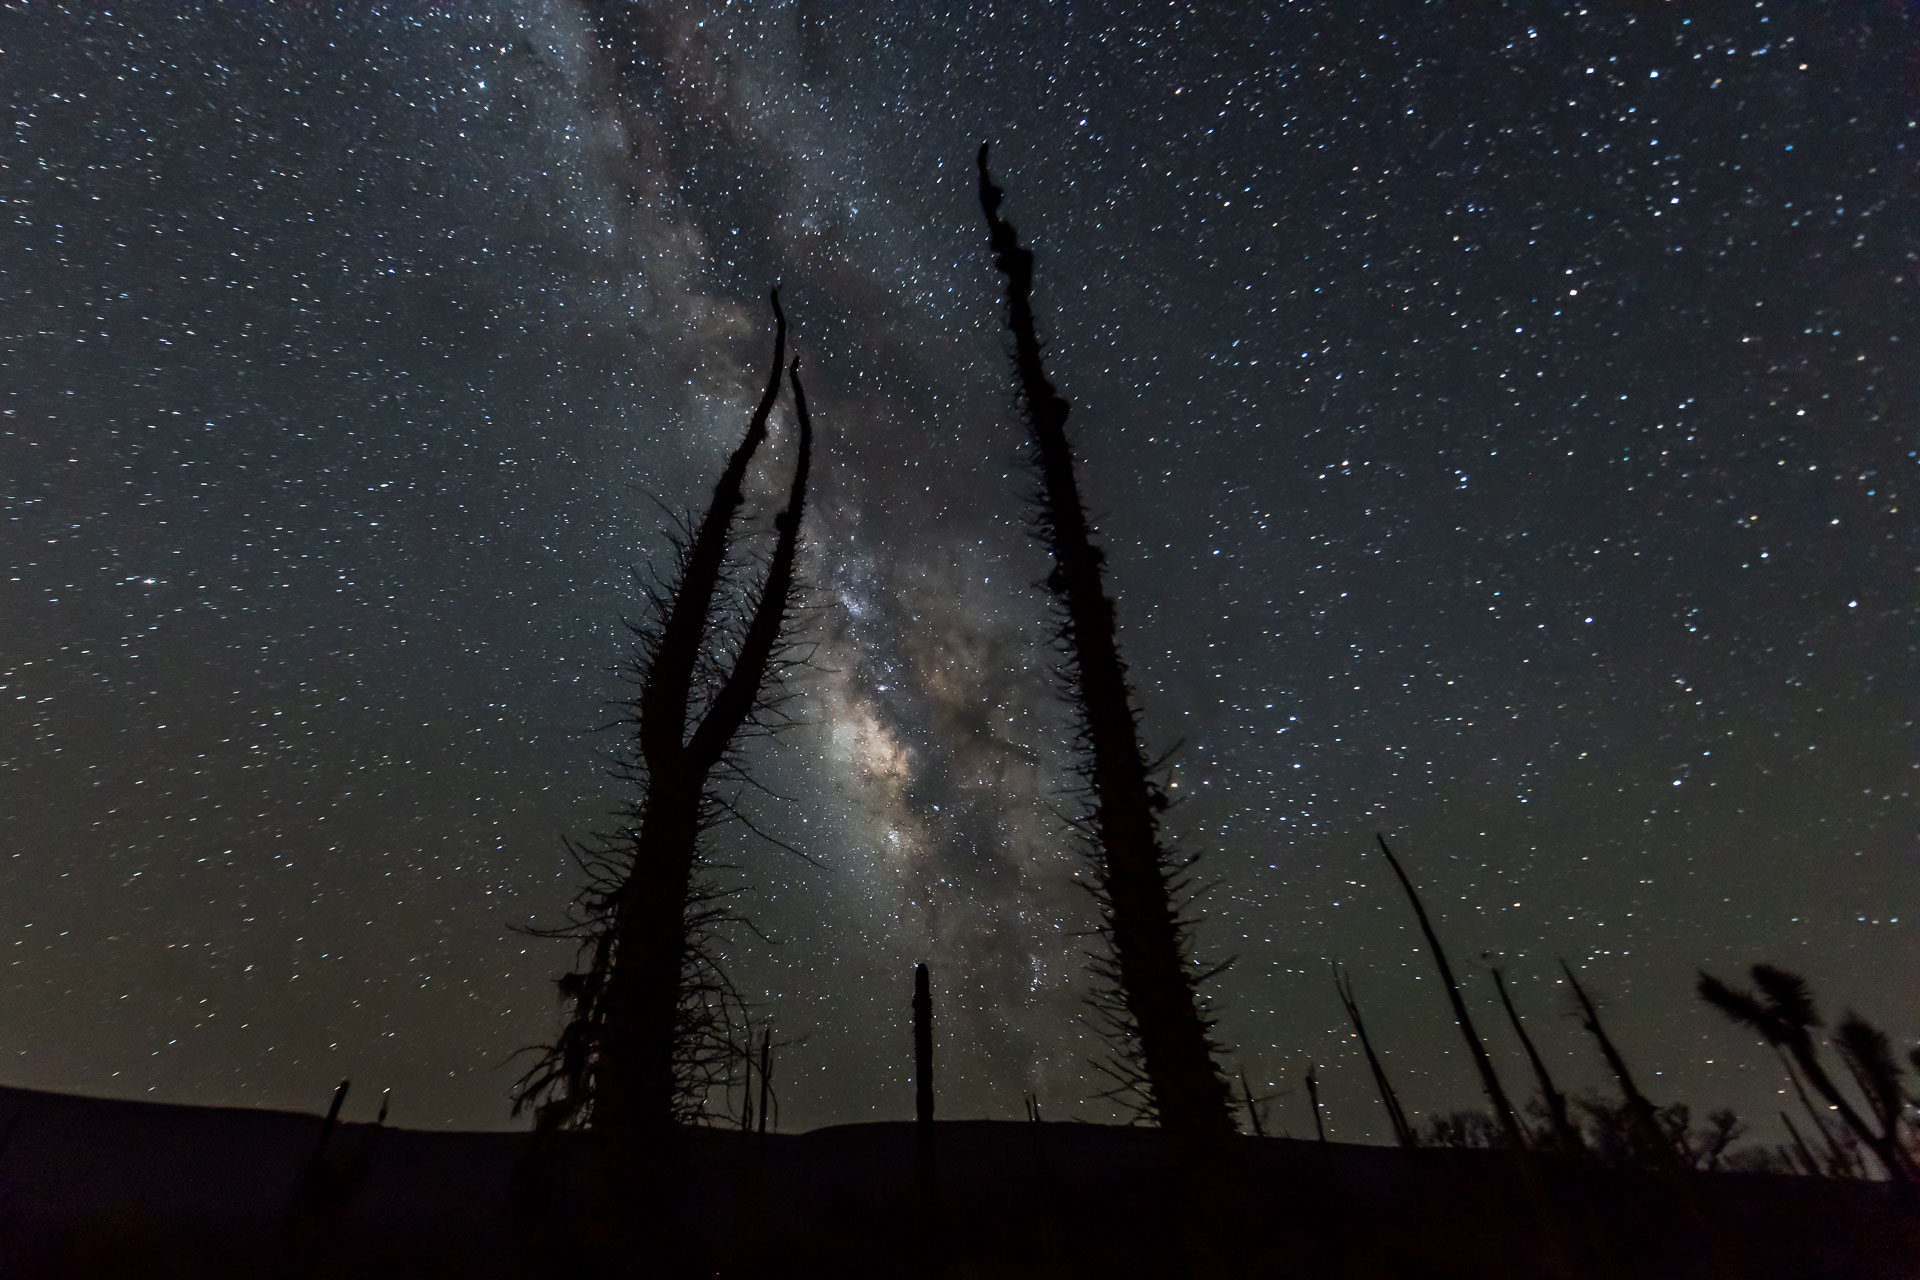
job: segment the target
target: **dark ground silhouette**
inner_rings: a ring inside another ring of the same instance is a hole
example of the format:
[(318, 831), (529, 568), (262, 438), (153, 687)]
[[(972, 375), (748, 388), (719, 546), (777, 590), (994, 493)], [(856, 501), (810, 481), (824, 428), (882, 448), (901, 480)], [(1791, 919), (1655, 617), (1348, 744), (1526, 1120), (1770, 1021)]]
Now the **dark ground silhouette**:
[(308, 1177), (322, 1116), (111, 1101), (0, 1089), (0, 1273), (12, 1277), (506, 1276), (641, 1275), (1162, 1277), (1192, 1275), (1322, 1277), (1714, 1277), (1857, 1280), (1920, 1275), (1920, 1212), (1899, 1186), (1747, 1173), (1658, 1174), (1532, 1157), (1525, 1166), (1504, 1150), (1422, 1150), (1250, 1138), (1233, 1142), (1219, 1161), (1197, 1171), (1167, 1157), (1168, 1135), (1148, 1127), (943, 1121), (930, 1157), (909, 1121), (760, 1136), (731, 1129), (682, 1129), (651, 1160), (666, 1212), (615, 1244), (582, 1230), (577, 1183), (590, 1172), (583, 1134), (549, 1132), (531, 1160), (532, 1134), (419, 1132), (340, 1123), (326, 1146), (335, 1178)]

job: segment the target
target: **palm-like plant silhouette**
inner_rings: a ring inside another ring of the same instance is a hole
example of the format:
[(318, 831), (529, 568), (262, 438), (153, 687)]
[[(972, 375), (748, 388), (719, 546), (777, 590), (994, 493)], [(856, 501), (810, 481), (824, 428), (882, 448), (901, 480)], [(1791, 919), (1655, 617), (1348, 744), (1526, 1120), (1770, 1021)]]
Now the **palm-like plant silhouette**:
[(1738, 990), (1703, 972), (1696, 988), (1702, 998), (1785, 1054), (1806, 1081), (1861, 1143), (1871, 1150), (1893, 1180), (1909, 1183), (1920, 1182), (1920, 1174), (1908, 1133), (1912, 1102), (1904, 1093), (1887, 1036), (1851, 1011), (1836, 1030), (1834, 1045), (1867, 1102), (1874, 1123), (1870, 1123), (1842, 1092), (1822, 1061), (1813, 1031), (1822, 1024), (1804, 978), (1771, 965), (1755, 964), (1749, 972), (1757, 990)]

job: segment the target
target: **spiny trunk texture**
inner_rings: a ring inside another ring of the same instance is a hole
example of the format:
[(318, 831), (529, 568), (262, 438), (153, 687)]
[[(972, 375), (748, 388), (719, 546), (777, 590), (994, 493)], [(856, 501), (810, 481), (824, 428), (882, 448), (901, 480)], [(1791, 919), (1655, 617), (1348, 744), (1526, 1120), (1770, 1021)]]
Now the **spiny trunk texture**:
[(1045, 373), (1031, 303), (1034, 256), (1020, 244), (1015, 228), (997, 213), (1004, 193), (990, 181), (984, 145), (979, 155), (981, 204), (988, 220), (994, 262), (1006, 281), (1008, 322), (1015, 339), (1016, 368), (1043, 482), (1041, 522), (1056, 565), (1048, 583), (1063, 606), (1075, 697), (1091, 756), (1092, 825), (1102, 859), (1102, 887), (1107, 896), (1112, 947), (1124, 1004), (1134, 1023), (1152, 1109), (1163, 1127), (1182, 1134), (1213, 1136), (1234, 1133), (1230, 1089), (1218, 1068), (1183, 948), (1180, 923), (1169, 884), (1169, 860), (1159, 841), (1155, 801), (1117, 641), (1114, 609), (1103, 588), (1101, 552), (1092, 544), (1064, 428), (1069, 408)]
[(688, 736), (690, 695), (748, 464), (767, 433), (767, 421), (780, 386), (786, 327), (775, 294), (773, 304), (777, 322), (773, 370), (744, 440), (730, 458), (687, 555), (638, 698), (637, 736), (647, 775), (631, 872), (614, 905), (613, 942), (593, 1095), (592, 1127), (616, 1145), (637, 1142), (673, 1123), (682, 1032), (680, 1024), (688, 950), (686, 912), (698, 855), (708, 779), (754, 708), (790, 610), (798, 536), (809, 470), (812, 430), (795, 360), (785, 371), (794, 394), (799, 431), (798, 458), (786, 508), (776, 517), (777, 545), (733, 666)]
[(1525, 1137), (1513, 1108), (1471, 1019), (1445, 953), (1425, 911), (1422, 900), (1383, 837), (1376, 833), (1378, 845), (1408, 896), (1448, 994), (1456, 1019), (1481, 1078), (1483, 1087), (1508, 1144), (1517, 1149), (1525, 1146)]

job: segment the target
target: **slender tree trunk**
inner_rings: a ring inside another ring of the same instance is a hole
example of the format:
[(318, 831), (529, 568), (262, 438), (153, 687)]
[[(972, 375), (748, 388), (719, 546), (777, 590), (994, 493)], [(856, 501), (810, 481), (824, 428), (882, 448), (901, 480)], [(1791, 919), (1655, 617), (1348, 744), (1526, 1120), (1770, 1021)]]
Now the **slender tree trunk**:
[(1243, 1069), (1239, 1074), (1243, 1101), (1248, 1117), (1250, 1127), (1255, 1137), (1265, 1138), (1264, 1126), (1259, 1110)]
[(771, 1035), (770, 1026), (763, 1029), (759, 1069), (759, 1094), (758, 1131), (762, 1137), (766, 1134), (769, 1122), (768, 1116), (771, 1100), (770, 1076), (771, 1072)]
[(917, 1124), (925, 1131), (932, 1125), (934, 1116), (932, 1001), (929, 969), (924, 963), (916, 966), (913, 1003)]
[(1793, 1059), (1776, 1046), (1777, 1052), (1795, 1093), (1815, 1131), (1825, 1144), (1830, 1172), (1837, 1177), (1845, 1172), (1853, 1176), (1863, 1176), (1862, 1162), (1842, 1144), (1832, 1128), (1815, 1107), (1807, 1093)]
[(1652, 1103), (1640, 1092), (1624, 1059), (1606, 1032), (1595, 1007), (1568, 964), (1562, 960), (1562, 969), (1580, 1005), (1583, 1025), (1595, 1038), (1621, 1090), (1637, 1133), (1649, 1159), (1679, 1164), (1679, 1155), (1661, 1129)]
[(1580, 1151), (1584, 1147), (1578, 1129), (1574, 1126), (1566, 1098), (1556, 1087), (1546, 1066), (1524, 1025), (1510, 997), (1501, 970), (1493, 968), (1492, 976), (1510, 1023), (1525, 1049), (1549, 1114), (1551, 1128), (1557, 1145), (1568, 1153)]
[(979, 155), (981, 203), (988, 221), (995, 264), (1005, 279), (1009, 326), (1014, 336), (1017, 375), (1042, 480), (1041, 525), (1055, 562), (1048, 583), (1063, 608), (1075, 704), (1083, 718), (1092, 796), (1092, 827), (1102, 860), (1101, 881), (1122, 1000), (1133, 1024), (1152, 1110), (1164, 1128), (1188, 1137), (1220, 1138), (1234, 1133), (1230, 1089), (1216, 1063), (1183, 945), (1181, 926), (1170, 888), (1169, 861), (1159, 839), (1157, 812), (1163, 806), (1151, 784), (1116, 636), (1115, 614), (1102, 580), (1103, 555), (1091, 540), (1064, 426), (1070, 408), (1046, 375), (1032, 309), (1033, 255), (1020, 244), (1015, 228), (998, 214), (1002, 193), (989, 177), (985, 145)]
[(1410, 901), (1446, 989), (1459, 1027), (1481, 1078), (1484, 1090), (1509, 1145), (1517, 1149), (1525, 1146), (1524, 1133), (1482, 1041), (1475, 1028), (1448, 960), (1417, 892), (1383, 837), (1377, 833), (1376, 840)]
[(1387, 1112), (1398, 1144), (1406, 1149), (1419, 1145), (1405, 1115), (1397, 1096), (1371, 1043), (1355, 999), (1350, 978), (1344, 979), (1336, 969), (1335, 978), (1337, 991), (1351, 1023), (1360, 1040), (1381, 1101)]
[(1789, 1134), (1795, 1151), (1799, 1158), (1806, 1173), (1814, 1177), (1824, 1176), (1821, 1167), (1786, 1111), (1782, 1110), (1778, 1113)]
[(1901, 1147), (1900, 1136), (1894, 1127), (1876, 1131), (1849, 1102), (1820, 1062), (1811, 1035), (1801, 1028), (1797, 1035), (1789, 1040), (1787, 1047), (1814, 1089), (1839, 1115), (1842, 1122), (1879, 1161), (1894, 1181), (1912, 1184), (1920, 1180), (1920, 1172), (1913, 1157)]

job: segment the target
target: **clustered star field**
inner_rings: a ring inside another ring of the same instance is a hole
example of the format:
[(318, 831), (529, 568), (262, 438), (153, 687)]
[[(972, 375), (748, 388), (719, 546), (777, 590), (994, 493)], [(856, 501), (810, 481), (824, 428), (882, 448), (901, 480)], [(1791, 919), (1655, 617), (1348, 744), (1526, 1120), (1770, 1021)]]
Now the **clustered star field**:
[[(7, 98), (0, 167), (0, 1083), (122, 1096), (317, 1109), (339, 1077), (392, 1095), (396, 1123), (503, 1127), (516, 1049), (552, 1035), (569, 947), (522, 931), (559, 922), (579, 880), (561, 840), (599, 825), (621, 797), (602, 772), (638, 570), (667, 556), (668, 516), (698, 508), (747, 416), (771, 345), (765, 292), (780, 283), (820, 429), (804, 552), (816, 662), (799, 684), (804, 724), (757, 751), (752, 819), (819, 867), (731, 827), (713, 844), (772, 946), (743, 933), (726, 953), (735, 981), (774, 1020), (783, 1127), (911, 1116), (910, 967), (935, 973), (941, 1116), (1017, 1118), (1030, 1091), (1053, 1118), (1111, 1119), (1081, 1017), (1093, 910), (1059, 817), (1067, 758), (1024, 444), (972, 164), (983, 138), (1038, 265), (1038, 293), (1150, 743), (1170, 750), (1171, 830), (1201, 858), (1201, 959), (1237, 958), (1209, 988), (1228, 1065), (1277, 1093), (1318, 1063), (1334, 1138), (1389, 1137), (1328, 977), (1343, 962), (1410, 1111), (1475, 1106), (1476, 1081), (1373, 831), (1405, 851), (1516, 1091), (1526, 1078), (1483, 971), (1499, 962), (1569, 1088), (1605, 1083), (1557, 977), (1563, 956), (1589, 980), (1654, 1101), (1737, 1107), (1766, 1141), (1781, 1082), (1770, 1054), (1693, 998), (1693, 976), (1768, 960), (1805, 973), (1829, 1014), (1852, 1004), (1906, 1041), (1916, 1034), (1916, 421), (1920, 107), (1910, 13), (1760, 4), (1694, 9), (1300, 5), (698, 4), (595, 8), (564, 0), (479, 4), (0, 7)], [(790, 454), (780, 415), (748, 524), (764, 536)], [(1311, 1127), (1290, 1093), (1275, 1126)]]

